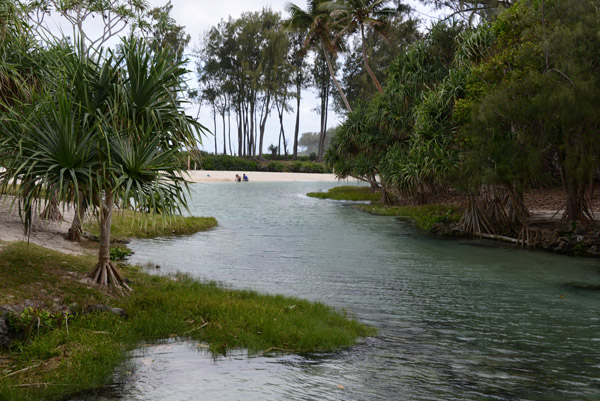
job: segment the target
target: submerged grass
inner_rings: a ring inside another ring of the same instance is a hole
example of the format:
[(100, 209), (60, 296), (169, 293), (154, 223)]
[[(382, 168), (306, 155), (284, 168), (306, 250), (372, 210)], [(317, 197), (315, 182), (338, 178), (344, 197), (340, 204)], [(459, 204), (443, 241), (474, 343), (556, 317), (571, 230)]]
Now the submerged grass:
[[(252, 291), (242, 291), (223, 288), (213, 283), (201, 283), (183, 274), (170, 277), (155, 276), (144, 273), (139, 267), (125, 267), (123, 273), (131, 281), (132, 295), (122, 298), (112, 296), (100, 288), (79, 280), (95, 264), (92, 257), (66, 255), (33, 245), (11, 243), (0, 245), (0, 303), (17, 303), (24, 299), (32, 299), (38, 309), (45, 309), (56, 303), (68, 305), (73, 315), (68, 322), (68, 330), (62, 315), (55, 313), (57, 318), (53, 328), (44, 329), (14, 343), (9, 350), (0, 351), (0, 400), (41, 400), (60, 399), (78, 392), (107, 385), (116, 366), (125, 359), (127, 352), (143, 342), (150, 342), (172, 337), (206, 342), (213, 353), (224, 353), (231, 348), (246, 348), (252, 353), (276, 348), (299, 352), (330, 350), (355, 344), (358, 337), (374, 335), (374, 329), (348, 318), (343, 311), (337, 311), (325, 305), (288, 297), (263, 295)], [(128, 317), (124, 318), (110, 313), (83, 313), (88, 305), (99, 304), (126, 309)]]
[[(208, 230), (217, 226), (218, 224), (216, 219), (212, 217), (180, 216), (168, 216), (140, 212), (136, 213), (128, 210), (124, 210), (114, 214), (111, 226), (111, 235), (114, 240), (123, 240), (129, 238), (149, 238), (161, 236), (180, 235), (186, 235)], [(83, 227), (93, 235), (98, 236), (100, 231), (98, 221), (95, 219), (87, 221)]]
[(357, 209), (378, 215), (393, 216), (401, 218), (405, 218), (413, 221), (418, 228), (428, 231), (432, 230), (437, 223), (449, 224), (450, 223), (457, 223), (460, 219), (462, 214), (458, 207), (453, 205), (432, 204), (413, 206), (389, 206), (378, 204), (371, 204), (369, 205), (352, 205)]
[(312, 192), (307, 194), (307, 196), (316, 198), (337, 200), (360, 201), (378, 202), (381, 197), (381, 193), (372, 191), (370, 187), (366, 186), (340, 186), (329, 189), (327, 192)]

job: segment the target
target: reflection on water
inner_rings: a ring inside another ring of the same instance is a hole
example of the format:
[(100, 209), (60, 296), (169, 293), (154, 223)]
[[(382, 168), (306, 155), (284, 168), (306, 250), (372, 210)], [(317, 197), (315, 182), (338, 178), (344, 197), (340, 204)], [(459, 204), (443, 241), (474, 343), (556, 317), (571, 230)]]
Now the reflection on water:
[(225, 399), (230, 400), (523, 400), (597, 400), (600, 393), (600, 270), (597, 260), (572, 258), (505, 247), (474, 246), (489, 243), (432, 238), (393, 218), (368, 215), (335, 202), (312, 199), (303, 194), (331, 187), (334, 183), (249, 183), (198, 184), (193, 187), (192, 210), (195, 215), (215, 215), (221, 224), (216, 230), (187, 237), (136, 241), (130, 245), (136, 253), (134, 262), (155, 262), (162, 266), (161, 272), (180, 270), (233, 287), (303, 297), (346, 309), (355, 317), (378, 328), (380, 334), (351, 349), (324, 355), (246, 356), (244, 351), (213, 359), (200, 343), (172, 342), (138, 349), (130, 362), (116, 373), (116, 384), (100, 396), (94, 395), (86, 399), (167, 400)]

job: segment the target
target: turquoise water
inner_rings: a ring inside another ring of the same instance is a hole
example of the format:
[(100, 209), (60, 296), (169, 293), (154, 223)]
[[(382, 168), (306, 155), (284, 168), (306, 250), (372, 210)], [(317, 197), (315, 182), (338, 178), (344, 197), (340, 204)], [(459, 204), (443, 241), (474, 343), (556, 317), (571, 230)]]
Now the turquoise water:
[(191, 209), (194, 215), (215, 216), (221, 224), (217, 229), (187, 237), (133, 241), (130, 246), (136, 252), (132, 262), (161, 264), (160, 272), (185, 271), (203, 279), (220, 281), (227, 286), (302, 297), (346, 309), (353, 317), (379, 328), (378, 337), (364, 339), (359, 346), (329, 354), (247, 357), (243, 350), (214, 360), (200, 344), (176, 342), (139, 348), (133, 355), (129, 365), (116, 374), (116, 383), (100, 399), (157, 400), (498, 400), (600, 400), (600, 291), (585, 288), (584, 284), (600, 285), (600, 263), (594, 259), (571, 258), (479, 241), (433, 238), (394, 218), (369, 215), (347, 207), (344, 203), (308, 198), (303, 194), (332, 187), (337, 183), (248, 183), (195, 184), (192, 189)]

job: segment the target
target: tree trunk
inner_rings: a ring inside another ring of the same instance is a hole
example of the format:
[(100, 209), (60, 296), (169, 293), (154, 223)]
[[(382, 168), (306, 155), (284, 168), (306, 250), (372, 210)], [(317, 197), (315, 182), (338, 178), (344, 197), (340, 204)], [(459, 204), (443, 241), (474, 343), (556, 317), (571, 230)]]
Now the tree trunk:
[(250, 105), (250, 121), (249, 134), (248, 153), (250, 156), (254, 156), (254, 151), (253, 153), (254, 147), (254, 131), (255, 120), (254, 116), (255, 112), (255, 107), (253, 102), (251, 102)]
[(567, 142), (565, 160), (568, 161), (565, 169), (567, 188), (567, 203), (565, 213), (563, 217), (569, 222), (573, 222), (578, 221), (585, 224), (588, 220), (585, 215), (588, 211), (585, 204), (585, 187), (588, 180), (589, 174), (593, 174), (593, 169), (587, 171), (585, 158), (588, 156), (585, 143), (579, 133), (570, 133)]
[(99, 256), (98, 263), (89, 276), (94, 283), (114, 289), (121, 293), (126, 292), (130, 292), (131, 288), (124, 282), (116, 266), (114, 266), (110, 260), (110, 250), (111, 228), (112, 213), (114, 204), (114, 200), (112, 191), (107, 191), (104, 201), (101, 206), (100, 215), (100, 227)]
[(325, 86), (324, 91), (321, 109), (322, 113), (321, 124), (321, 134), (319, 140), (318, 153), (317, 162), (323, 162), (325, 141), (327, 133), (328, 106), (329, 88), (329, 83)]
[(231, 144), (231, 103), (228, 112), (228, 139), (230, 155), (234, 155)]
[(270, 102), (271, 94), (268, 90), (264, 107), (264, 112), (261, 116), (260, 125), (259, 154), (259, 158), (263, 160), (263, 145), (266, 123), (270, 109)]
[(368, 73), (375, 84), (380, 94), (383, 94), (383, 90), (379, 82), (370, 67), (367, 58), (364, 30), (364, 27), (361, 23), (360, 27), (362, 40), (362, 45), (363, 55), (365, 67), (366, 68)]
[(226, 144), (227, 146), (226, 127), (225, 112), (224, 108), (223, 111), (221, 114), (222, 118), (223, 134), (223, 141), (224, 139), (223, 146), (223, 154), (226, 155), (227, 153), (227, 149)]
[(340, 85), (335, 76), (328, 52), (325, 49), (324, 45), (322, 43), (322, 50), (326, 59), (328, 67), (330, 74), (339, 93), (341, 97), (348, 112), (352, 112), (352, 110), (344, 93)]
[(278, 102), (276, 105), (277, 105), (277, 109), (280, 125), (280, 129), (278, 145), (278, 155), (281, 156), (281, 142), (283, 136), (284, 150), (285, 156), (287, 156), (287, 152), (285, 140), (285, 137), (283, 121), (283, 115), (285, 110), (285, 106), (283, 101), (280, 109)]
[(579, 221), (580, 222), (584, 222), (587, 220), (584, 216), (583, 210), (584, 208), (584, 203), (581, 189), (577, 179), (571, 176), (567, 177), (567, 201), (565, 217), (569, 222)]
[(325, 115), (326, 104), (327, 100), (326, 99), (325, 89), (322, 90), (321, 105), (321, 114), (320, 129), (320, 133), (317, 153), (318, 153), (317, 157), (317, 161), (320, 162), (322, 161), (321, 156), (321, 152), (322, 148), (323, 138), (325, 134), (325, 129), (326, 123), (325, 124), (326, 113)]
[(283, 147), (285, 159), (287, 160), (288, 153), (287, 148), (287, 143), (283, 126), (281, 128), (281, 133), (283, 141)]
[(243, 133), (242, 129), (243, 125), (241, 110), (241, 106), (240, 109), (236, 112), (236, 117), (238, 129), (238, 156), (243, 156)]
[(297, 84), (297, 109), (295, 127), (294, 137), (293, 152), (293, 159), (297, 159), (298, 148), (299, 132), (300, 114), (301, 92), (301, 86)]
[(66, 236), (67, 240), (75, 242), (81, 242), (82, 225), (82, 221), (86, 210), (86, 204), (83, 193), (80, 192), (78, 197), (77, 204), (75, 208), (75, 214), (71, 225)]
[(216, 110), (214, 102), (213, 103), (213, 113), (214, 131), (213, 133), (214, 137), (215, 153), (213, 154), (217, 155), (218, 154), (217, 145), (217, 129), (216, 114)]

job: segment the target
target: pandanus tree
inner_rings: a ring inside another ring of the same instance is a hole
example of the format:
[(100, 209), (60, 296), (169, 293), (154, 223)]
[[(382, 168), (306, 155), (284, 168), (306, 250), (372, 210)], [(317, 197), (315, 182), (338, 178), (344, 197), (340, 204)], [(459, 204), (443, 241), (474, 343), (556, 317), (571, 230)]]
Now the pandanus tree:
[[(178, 99), (184, 88), (181, 82), (186, 70), (178, 63), (171, 63), (162, 52), (154, 52), (142, 41), (132, 39), (123, 45), (121, 57), (110, 55), (94, 60), (81, 56), (78, 68), (86, 73), (77, 76), (82, 80), (80, 89), (90, 98), (102, 99), (94, 116), (79, 102), (82, 97), (73, 95), (73, 82), (61, 81), (53, 88), (45, 88), (34, 101), (9, 108), (6, 117), (0, 121), (0, 127), (6, 134), (1, 143), (0, 161), (7, 169), (0, 174), (0, 185), (12, 186), (16, 194), (27, 231), (31, 226), (31, 218), (37, 201), (52, 194), (61, 202), (79, 204), (81, 197), (85, 197), (87, 204), (99, 207), (100, 229), (100, 241), (98, 263), (90, 275), (94, 282), (123, 291), (130, 290), (110, 260), (111, 219), (116, 203), (122, 208), (149, 211), (166, 215), (177, 213), (186, 208), (186, 182), (180, 175), (178, 154), (181, 149), (196, 146), (199, 140), (196, 135), (206, 130), (185, 114)], [(97, 87), (91, 78), (104, 75), (110, 76), (108, 87)], [(101, 95), (98, 91), (106, 91), (108, 96)]]
[(340, 46), (339, 42), (334, 41), (332, 33), (334, 29), (330, 13), (322, 5), (326, 2), (322, 0), (309, 0), (307, 4), (307, 9), (305, 10), (294, 4), (288, 3), (286, 7), (291, 17), (284, 23), (288, 30), (299, 30), (305, 32), (304, 48), (307, 50), (311, 48), (316, 49), (320, 49), (326, 59), (330, 75), (348, 112), (353, 111), (336, 77), (331, 60), (330, 55), (336, 55)]

